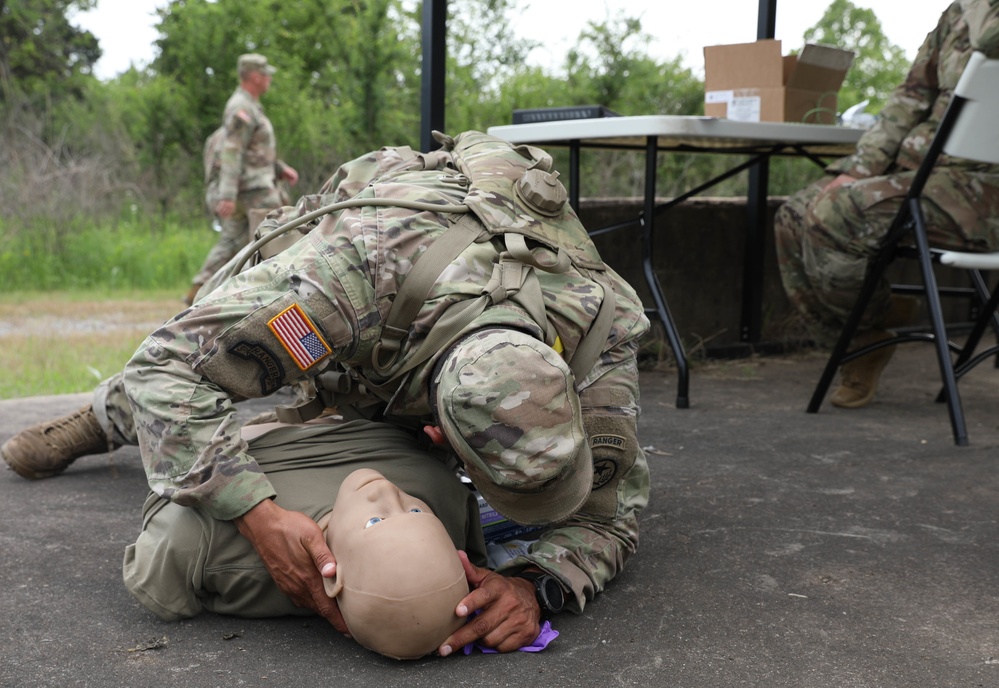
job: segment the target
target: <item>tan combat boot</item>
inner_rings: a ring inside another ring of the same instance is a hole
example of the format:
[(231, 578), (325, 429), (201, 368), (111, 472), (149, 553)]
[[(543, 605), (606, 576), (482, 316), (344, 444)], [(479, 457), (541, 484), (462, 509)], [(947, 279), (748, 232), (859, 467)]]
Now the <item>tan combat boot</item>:
[[(830, 400), (833, 405), (842, 408), (860, 408), (869, 404), (875, 396), (880, 375), (890, 360), (896, 347), (887, 346), (842, 365), (840, 369), (841, 380), (840, 385), (831, 395)], [(871, 330), (854, 337), (852, 350), (892, 337), (893, 333), (883, 330)]]
[(87, 406), (67, 416), (35, 425), (19, 433), (0, 446), (0, 455), (15, 472), (27, 479), (36, 480), (54, 476), (66, 469), (72, 462), (81, 456), (107, 451), (113, 448), (103, 430), (98, 423), (91, 406)]
[[(843, 408), (860, 408), (869, 404), (874, 398), (880, 376), (895, 351), (896, 346), (887, 346), (841, 366), (841, 384), (830, 397), (832, 405)], [(880, 327), (860, 334), (853, 340), (851, 350), (857, 349), (894, 336), (887, 328), (902, 327), (915, 323), (921, 303), (918, 297), (892, 294), (889, 309)]]

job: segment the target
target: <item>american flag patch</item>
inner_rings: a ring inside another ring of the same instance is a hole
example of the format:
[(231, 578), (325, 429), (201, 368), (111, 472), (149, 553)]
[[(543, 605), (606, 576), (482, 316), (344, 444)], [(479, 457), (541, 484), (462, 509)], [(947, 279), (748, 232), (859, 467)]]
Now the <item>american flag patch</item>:
[(293, 304), (268, 322), (268, 326), (302, 371), (307, 369), (330, 354), (331, 350), (308, 317), (297, 304)]

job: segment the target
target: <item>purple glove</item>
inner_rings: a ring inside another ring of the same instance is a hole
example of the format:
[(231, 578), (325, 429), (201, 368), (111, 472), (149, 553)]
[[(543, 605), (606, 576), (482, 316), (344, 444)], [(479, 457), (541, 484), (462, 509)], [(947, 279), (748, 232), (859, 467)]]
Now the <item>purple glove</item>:
[[(548, 644), (558, 637), (559, 633), (552, 628), (549, 620), (544, 620), (541, 625), (539, 634), (531, 644), (520, 648), (519, 651), (526, 652), (538, 652), (546, 648)], [(465, 655), (471, 654), (476, 647), (484, 653), (490, 654), (497, 653), (496, 650), (482, 646), (477, 643), (468, 643), (463, 649)]]

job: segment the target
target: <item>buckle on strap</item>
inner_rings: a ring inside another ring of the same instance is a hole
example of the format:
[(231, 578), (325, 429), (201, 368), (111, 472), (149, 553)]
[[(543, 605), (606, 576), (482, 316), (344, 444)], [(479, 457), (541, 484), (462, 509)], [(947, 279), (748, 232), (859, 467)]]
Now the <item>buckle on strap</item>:
[(565, 273), (571, 267), (571, 259), (567, 252), (562, 248), (553, 249), (545, 245), (532, 250), (528, 248), (525, 236), (521, 234), (506, 231), (503, 236), (507, 250), (513, 257), (526, 265), (536, 268), (548, 273), (559, 274)]

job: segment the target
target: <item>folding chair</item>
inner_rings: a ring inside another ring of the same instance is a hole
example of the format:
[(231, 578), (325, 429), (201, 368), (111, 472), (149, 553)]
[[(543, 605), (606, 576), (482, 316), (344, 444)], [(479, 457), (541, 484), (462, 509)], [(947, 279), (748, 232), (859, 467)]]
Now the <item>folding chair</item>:
[[(879, 348), (914, 341), (935, 341), (943, 389), (938, 399), (947, 401), (955, 443), (960, 446), (968, 445), (966, 424), (956, 381), (980, 362), (999, 352), (999, 344), (976, 354), (981, 337), (990, 324), (997, 326), (996, 309), (999, 304), (999, 287), (991, 293), (981, 271), (999, 270), (999, 253), (974, 253), (938, 250), (930, 247), (921, 202), (921, 195), (930, 173), (941, 153), (977, 161), (999, 164), (999, 59), (987, 59), (981, 52), (974, 52), (961, 77), (953, 97), (900, 209), (869, 268), (864, 285), (815, 390), (807, 410), (811, 413), (817, 413), (839, 366)], [(921, 291), (925, 294), (931, 321), (931, 332), (902, 334), (847, 353), (849, 345), (880, 279), (889, 265), (898, 257), (918, 258), (922, 280)], [(981, 310), (963, 347), (949, 343), (934, 268), (936, 263), (970, 271), (975, 292), (981, 304)]]

